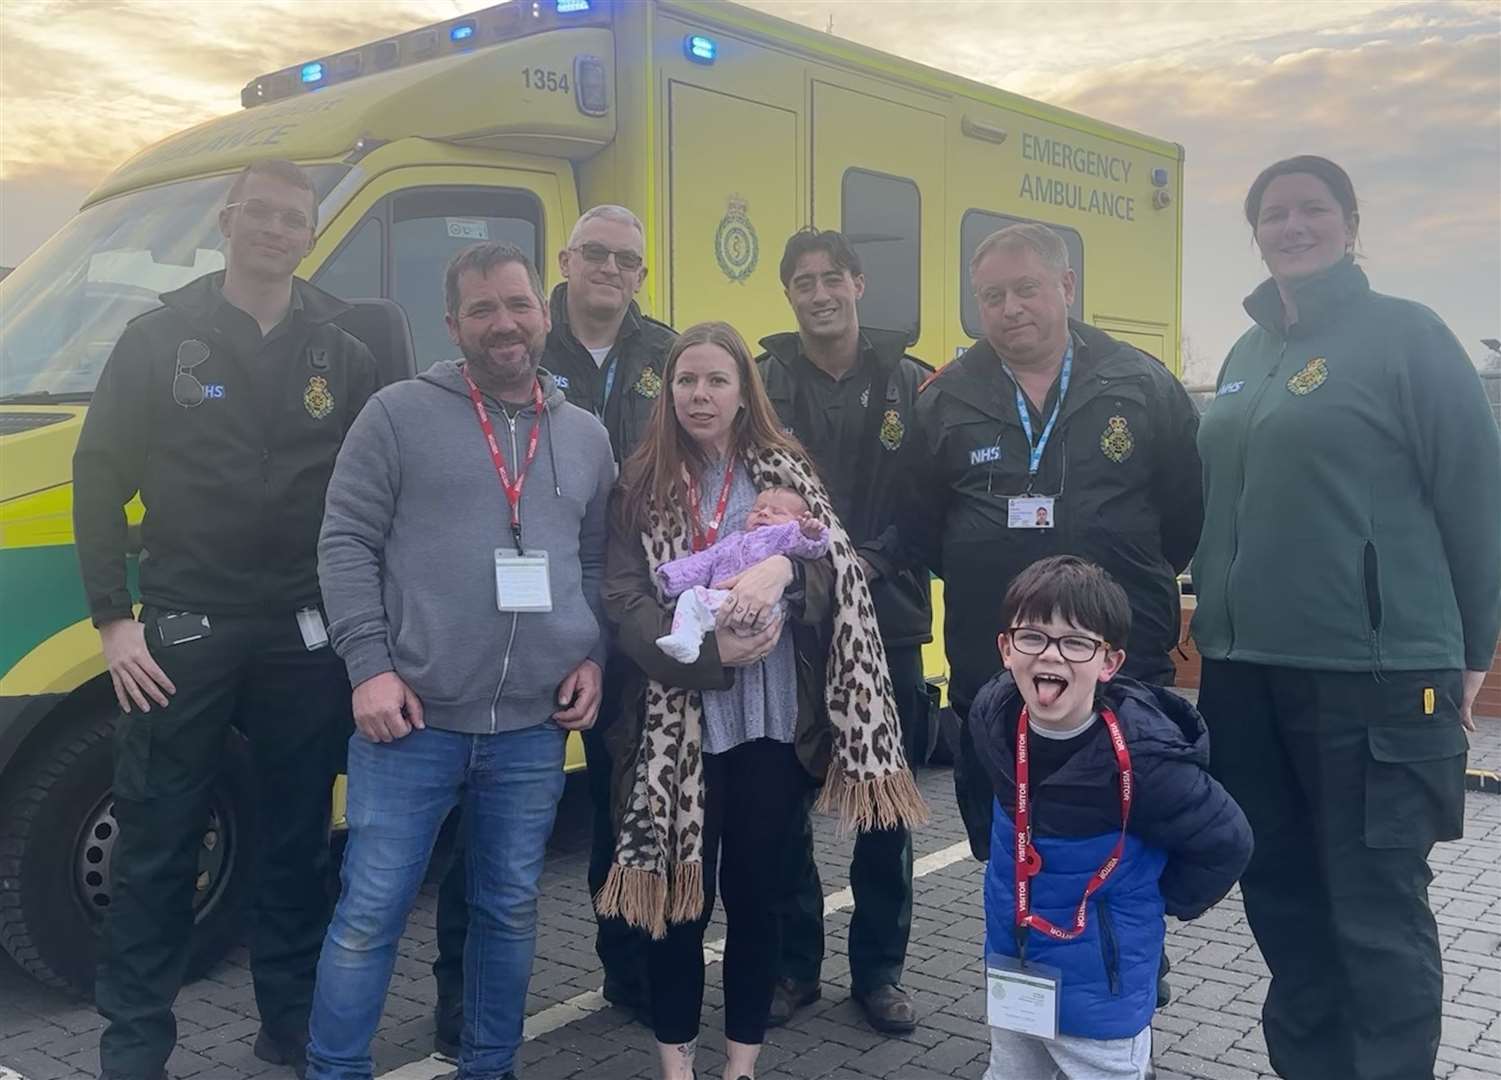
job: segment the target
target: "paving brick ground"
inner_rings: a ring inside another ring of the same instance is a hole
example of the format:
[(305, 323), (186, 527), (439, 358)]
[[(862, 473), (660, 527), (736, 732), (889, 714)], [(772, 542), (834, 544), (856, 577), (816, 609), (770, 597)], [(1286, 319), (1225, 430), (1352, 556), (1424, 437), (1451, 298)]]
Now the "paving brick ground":
[[(823, 1000), (769, 1036), (759, 1080), (979, 1080), (988, 1054), (982, 985), (976, 959), (983, 933), (979, 866), (966, 856), (919, 879), (906, 983), (925, 1015), (915, 1035), (897, 1040), (872, 1033), (848, 998), (848, 970), (844, 957), (849, 911), (830, 914)], [(538, 958), (528, 1009), (552, 1025), (576, 1015), (574, 1020), (529, 1040), (520, 1059), (524, 1080), (624, 1080), (654, 1076), (650, 1034), (613, 1007), (593, 1010), (599, 980), (584, 873), (588, 837), (584, 786), (570, 782), (545, 873)], [(1465, 839), (1436, 849), (1432, 895), (1444, 945), (1446, 990), (1438, 1075), (1445, 1080), (1501, 1077), (1501, 795), (1470, 794)], [(1253, 1080), (1271, 1075), (1257, 1019), (1268, 980), (1234, 893), (1222, 906), (1192, 924), (1169, 924), (1174, 1001), (1154, 1022), (1157, 1066), (1161, 1080)], [(100, 1020), (87, 1005), (41, 989), (0, 957), (0, 1080), (93, 1077)], [(179, 998), (180, 1045), (169, 1066), (174, 1078), (290, 1077), (288, 1070), (264, 1065), (250, 1054), (256, 1024), (243, 948)], [(415, 909), (401, 952), (375, 1053), (377, 1075), (403, 1067), (401, 1080), (435, 1076), (439, 1068), (425, 1063), (432, 1041), (430, 964), (434, 951), (434, 896), (428, 888)], [(935, 866), (964, 838), (947, 770), (931, 769), (919, 777), (936, 819), (917, 837), (917, 854)], [(722, 1031), (717, 963), (710, 971), (700, 1076), (718, 1076)], [(848, 847), (821, 821), (817, 852), (828, 894), (847, 885)], [(1491, 769), (1501, 762), (1501, 722), (1488, 722), (1476, 740), (1474, 757)], [(578, 1011), (556, 1008), (573, 1000)]]

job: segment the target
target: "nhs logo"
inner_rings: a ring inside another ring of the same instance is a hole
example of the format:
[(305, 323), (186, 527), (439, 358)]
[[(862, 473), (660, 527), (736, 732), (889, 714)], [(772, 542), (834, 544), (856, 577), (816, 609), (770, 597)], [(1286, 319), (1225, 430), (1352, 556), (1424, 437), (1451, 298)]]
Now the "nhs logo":
[(553, 377), (555, 385), (560, 389), (567, 390), (570, 386), (570, 380), (565, 376), (555, 374)]
[(971, 451), (969, 460), (971, 467), (999, 461), (1002, 455), (1000, 445), (993, 445)]
[(1243, 389), (1245, 384), (1245, 380), (1240, 380), (1224, 384), (1216, 393), (1216, 397), (1224, 396), (1237, 393)]

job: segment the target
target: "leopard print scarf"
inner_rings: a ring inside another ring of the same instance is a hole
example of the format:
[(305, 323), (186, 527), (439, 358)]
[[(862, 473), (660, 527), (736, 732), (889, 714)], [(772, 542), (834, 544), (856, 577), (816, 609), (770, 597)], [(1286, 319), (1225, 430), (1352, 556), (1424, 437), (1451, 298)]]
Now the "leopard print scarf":
[[(904, 758), (898, 714), (870, 591), (848, 535), (834, 513), (824, 486), (805, 462), (779, 449), (751, 450), (742, 457), (758, 490), (777, 485), (798, 491), (815, 517), (830, 525), (830, 554), (836, 571), (832, 639), (823, 689), (833, 732), (833, 755), (816, 808), (838, 814), (841, 832), (926, 823), (928, 812)], [(702, 694), (648, 682), (644, 728), (635, 764), (633, 788), (617, 838), (615, 861), (594, 903), (600, 915), (620, 917), (661, 939), (669, 924), (695, 921), (703, 910), (702, 847), (705, 798), (701, 753)], [(652, 507), (641, 540), (652, 566), (691, 552), (691, 537), (680, 514)]]

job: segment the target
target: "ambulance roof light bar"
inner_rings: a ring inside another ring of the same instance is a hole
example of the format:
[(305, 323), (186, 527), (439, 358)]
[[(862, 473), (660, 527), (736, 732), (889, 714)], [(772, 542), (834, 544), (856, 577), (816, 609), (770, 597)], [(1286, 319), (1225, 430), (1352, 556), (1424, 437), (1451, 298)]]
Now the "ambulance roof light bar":
[(367, 44), (345, 52), (306, 61), (254, 79), (241, 90), (241, 103), (245, 108), (289, 98), (368, 75), (407, 66), (443, 56), (467, 52), (539, 32), (574, 25), (607, 25), (610, 20), (610, 0), (510, 0), (481, 10)]

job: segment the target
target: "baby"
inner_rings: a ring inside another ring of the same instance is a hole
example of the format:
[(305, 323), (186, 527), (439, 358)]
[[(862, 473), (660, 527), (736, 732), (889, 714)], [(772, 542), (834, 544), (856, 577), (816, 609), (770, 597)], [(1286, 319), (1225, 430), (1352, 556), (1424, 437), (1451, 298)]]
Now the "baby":
[(697, 661), (703, 637), (715, 629), (716, 614), (730, 591), (709, 587), (716, 582), (721, 582), (776, 554), (809, 559), (821, 558), (829, 551), (828, 527), (809, 516), (809, 507), (802, 497), (789, 488), (773, 487), (760, 492), (745, 521), (744, 531), (724, 537), (702, 551), (663, 563), (655, 573), (667, 599), (677, 599), (671, 633), (655, 641), (666, 654), (683, 664)]

